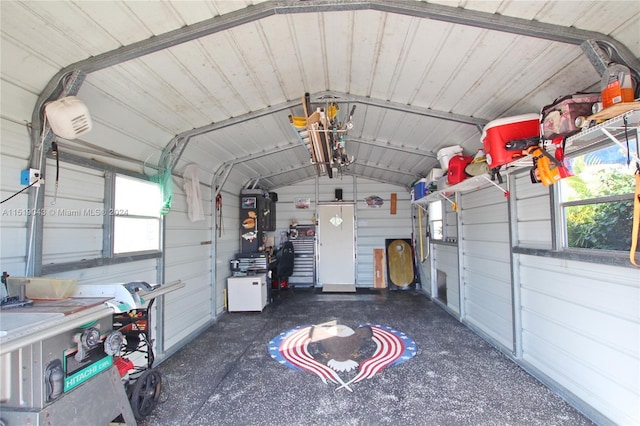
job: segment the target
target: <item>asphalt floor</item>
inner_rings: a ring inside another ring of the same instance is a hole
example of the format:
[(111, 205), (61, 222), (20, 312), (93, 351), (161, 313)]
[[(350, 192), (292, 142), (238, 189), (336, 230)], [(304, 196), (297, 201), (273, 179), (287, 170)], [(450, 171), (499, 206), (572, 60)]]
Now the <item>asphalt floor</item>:
[[(588, 425), (594, 424), (555, 393), (526, 372), (499, 350), (480, 337), (419, 291), (364, 290), (354, 293), (320, 293), (312, 288), (297, 288), (281, 292), (262, 312), (226, 312), (215, 324), (156, 367), (163, 377), (163, 393), (157, 406), (150, 415), (138, 422), (142, 426), (163, 425), (495, 425)], [(351, 350), (351, 360), (359, 365), (350, 371), (332, 369), (326, 360), (342, 357), (327, 344), (335, 340), (309, 339), (306, 330), (312, 326), (325, 325), (322, 331), (333, 330), (326, 324), (339, 324), (360, 338), (359, 347)], [(392, 346), (399, 341), (404, 345), (400, 356), (396, 355), (395, 362), (376, 361), (382, 357), (380, 347)], [(307, 350), (283, 357), (280, 348), (295, 336), (300, 335), (299, 346)], [(376, 372), (360, 376), (367, 365), (377, 366)]]

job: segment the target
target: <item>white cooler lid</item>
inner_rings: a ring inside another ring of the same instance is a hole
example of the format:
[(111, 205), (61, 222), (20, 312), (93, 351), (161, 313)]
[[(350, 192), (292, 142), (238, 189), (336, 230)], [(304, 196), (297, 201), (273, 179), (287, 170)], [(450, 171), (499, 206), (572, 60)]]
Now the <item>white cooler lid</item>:
[(509, 117), (499, 118), (489, 122), (484, 126), (482, 134), (481, 141), (484, 141), (486, 134), (489, 129), (494, 127), (526, 121), (536, 120), (540, 120), (540, 114), (536, 113), (530, 113)]
[(463, 152), (463, 148), (459, 145), (453, 145), (455, 146), (451, 146), (440, 149), (437, 153), (437, 159), (439, 160), (443, 157), (449, 155), (455, 154)]

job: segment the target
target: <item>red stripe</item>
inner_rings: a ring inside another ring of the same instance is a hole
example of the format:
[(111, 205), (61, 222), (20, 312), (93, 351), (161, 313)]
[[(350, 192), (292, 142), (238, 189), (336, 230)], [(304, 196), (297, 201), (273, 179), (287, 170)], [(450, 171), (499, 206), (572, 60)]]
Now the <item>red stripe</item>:
[(383, 334), (375, 331), (373, 338), (379, 349), (373, 357), (363, 362), (361, 368), (362, 372), (356, 380), (359, 381), (365, 378), (373, 377), (393, 354), (393, 346), (394, 341), (388, 338)]
[(374, 339), (381, 349), (378, 353), (376, 357), (366, 361), (363, 364), (363, 375), (356, 380), (358, 381), (364, 378), (370, 378), (372, 377), (388, 365), (395, 359), (399, 351), (397, 344), (397, 340), (392, 336), (382, 333), (375, 333)]
[(384, 367), (397, 360), (402, 354), (404, 352), (405, 346), (402, 340), (395, 334), (382, 329), (378, 329), (381, 335), (385, 337), (389, 345), (390, 352), (386, 358), (385, 356), (385, 361), (388, 361)]
[(376, 327), (372, 327), (374, 342), (376, 340), (377, 348), (373, 356), (362, 363), (360, 367), (360, 373), (354, 378), (352, 382), (357, 382), (365, 378), (371, 378), (380, 371), (388, 366), (399, 358), (404, 351), (404, 344), (400, 338), (396, 335), (380, 328)]
[(326, 383), (326, 378), (335, 383), (339, 383), (334, 379), (335, 372), (323, 364), (315, 360), (308, 352), (308, 343), (310, 342), (309, 333), (310, 326), (295, 332), (283, 340), (279, 349), (285, 359), (298, 368), (317, 375)]

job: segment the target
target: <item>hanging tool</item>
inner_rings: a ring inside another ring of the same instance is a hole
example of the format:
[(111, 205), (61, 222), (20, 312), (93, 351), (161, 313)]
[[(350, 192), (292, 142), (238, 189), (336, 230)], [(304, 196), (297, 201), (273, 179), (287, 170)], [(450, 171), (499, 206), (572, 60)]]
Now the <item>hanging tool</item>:
[(59, 174), (60, 170), (59, 159), (59, 150), (58, 145), (56, 141), (51, 142), (51, 155), (55, 157), (56, 161), (56, 174), (55, 187), (54, 198), (52, 202), (49, 204), (54, 205), (55, 205), (57, 201), (57, 197), (59, 185)]
[(423, 236), (422, 229), (423, 225), (422, 214), (422, 209), (420, 206), (418, 209), (418, 220), (419, 228), (418, 226), (420, 241), (419, 239), (420, 245), (420, 261), (421, 263), (424, 259), (424, 249)]
[[(636, 136), (636, 154), (635, 152), (636, 168), (634, 177), (635, 179), (635, 189), (633, 203), (632, 239), (629, 256), (631, 264), (640, 268), (640, 264), (635, 259), (637, 250), (640, 231), (640, 153), (640, 142)], [(629, 145), (629, 141), (627, 129), (628, 124), (625, 116), (624, 120), (625, 130), (625, 135), (627, 146), (628, 160), (628, 164), (630, 164), (631, 160)]]
[(216, 208), (218, 223), (218, 236), (221, 237), (223, 232), (223, 227), (222, 206), (222, 197), (220, 189), (217, 185), (216, 188)]

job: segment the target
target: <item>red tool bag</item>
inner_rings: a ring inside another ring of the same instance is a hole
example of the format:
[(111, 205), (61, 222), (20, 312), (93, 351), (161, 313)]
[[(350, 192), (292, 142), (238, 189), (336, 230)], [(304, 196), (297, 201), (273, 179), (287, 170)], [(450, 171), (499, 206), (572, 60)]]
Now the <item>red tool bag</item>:
[(453, 185), (461, 182), (469, 176), (465, 171), (466, 166), (472, 163), (473, 157), (466, 155), (454, 155), (450, 160), (448, 164), (448, 169), (447, 180), (448, 184)]

